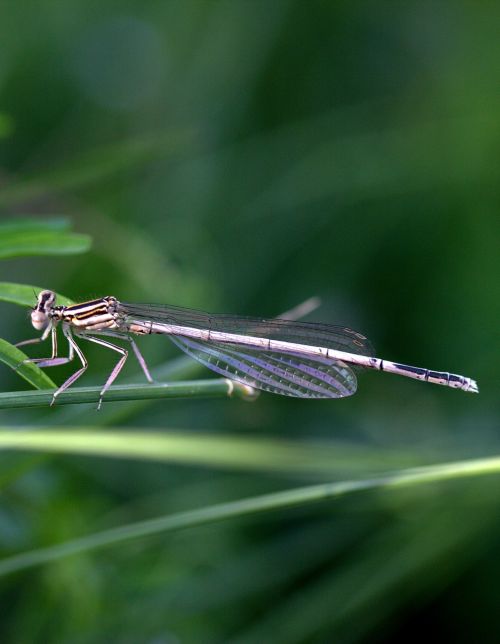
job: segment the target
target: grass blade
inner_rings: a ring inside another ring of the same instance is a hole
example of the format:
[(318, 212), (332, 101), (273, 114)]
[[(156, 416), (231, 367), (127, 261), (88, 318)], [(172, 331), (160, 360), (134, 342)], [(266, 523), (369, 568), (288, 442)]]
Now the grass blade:
[(16, 229), (8, 231), (2, 232), (0, 239), (0, 259), (24, 256), (69, 255), (82, 253), (88, 251), (91, 245), (91, 239), (88, 235), (55, 230), (49, 231)]
[(69, 231), (71, 227), (71, 223), (68, 217), (35, 218), (27, 217), (20, 217), (6, 220), (0, 224), (0, 236), (17, 232), (48, 232), (59, 231), (57, 232)]
[[(20, 349), (0, 338), (0, 360), (9, 366), (32, 385), (38, 389), (42, 390), (53, 389), (57, 385), (38, 367), (32, 363), (21, 363), (28, 358)], [(18, 394), (23, 394), (36, 393), (38, 392), (18, 392)], [(51, 396), (47, 392), (45, 396)]]
[(349, 480), (309, 486), (243, 499), (124, 525), (52, 546), (33, 550), (18, 554), (0, 561), (0, 575), (5, 575), (58, 560), (68, 556), (97, 549), (130, 540), (235, 518), (335, 499), (357, 492), (376, 489), (380, 490), (414, 486), (464, 478), (482, 476), (500, 473), (500, 456), (488, 458), (454, 462), (402, 470), (369, 479)]
[(422, 457), (417, 453), (408, 451), (379, 449), (370, 451), (332, 442), (311, 445), (306, 443), (257, 437), (178, 431), (146, 431), (134, 428), (106, 430), (102, 427), (87, 427), (59, 426), (55, 429), (44, 427), (0, 427), (0, 450), (13, 450), (94, 456), (111, 458), (143, 460), (260, 471), (303, 473), (321, 473), (331, 475), (332, 471), (349, 471), (351, 475), (354, 467), (363, 468), (365, 472), (414, 465)]

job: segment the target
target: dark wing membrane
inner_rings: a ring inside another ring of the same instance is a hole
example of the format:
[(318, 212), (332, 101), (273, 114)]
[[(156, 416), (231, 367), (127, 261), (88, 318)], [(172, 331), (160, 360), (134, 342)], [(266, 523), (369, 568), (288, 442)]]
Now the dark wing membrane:
[(374, 355), (373, 349), (367, 338), (361, 334), (347, 327), (313, 322), (299, 322), (281, 319), (262, 319), (238, 316), (208, 313), (179, 307), (162, 305), (140, 305), (125, 303), (118, 303), (118, 312), (123, 315), (125, 319), (134, 319), (150, 320), (200, 329), (242, 334), (328, 348), (370, 356)]
[(189, 355), (220, 375), (272, 393), (301, 398), (341, 398), (355, 394), (357, 387), (357, 381), (352, 369), (340, 361), (316, 357), (305, 357), (299, 354), (260, 350), (246, 347), (239, 347), (209, 340), (201, 341), (180, 336), (168, 336), (175, 344)]

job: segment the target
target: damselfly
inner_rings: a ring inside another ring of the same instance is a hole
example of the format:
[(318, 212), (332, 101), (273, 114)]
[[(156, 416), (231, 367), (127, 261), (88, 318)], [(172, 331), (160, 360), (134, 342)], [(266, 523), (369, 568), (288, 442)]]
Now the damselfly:
[[(357, 387), (356, 368), (367, 368), (383, 371), (471, 392), (478, 392), (477, 383), (468, 377), (411, 366), (373, 357), (373, 351), (366, 337), (350, 328), (327, 324), (300, 322), (282, 319), (261, 319), (208, 313), (165, 305), (143, 305), (124, 303), (111, 296), (68, 306), (57, 306), (55, 293), (46, 289), (38, 295), (37, 303), (30, 315), (35, 329), (43, 332), (40, 338), (21, 342), (16, 346), (43, 341), (51, 335), (52, 353), (51, 358), (29, 359), (42, 367), (59, 365), (72, 361), (76, 355), (82, 366), (55, 391), (52, 402), (81, 376), (87, 368), (87, 361), (75, 337), (93, 342), (119, 353), (120, 357), (100, 392), (99, 408), (103, 397), (122, 369), (128, 356), (128, 351), (104, 338), (118, 338), (129, 342), (148, 381), (152, 381), (149, 370), (134, 340), (134, 335), (165, 334), (186, 353), (219, 374), (259, 389), (282, 395), (305, 398), (341, 398), (355, 394)], [(70, 350), (67, 357), (58, 356), (56, 328), (60, 322)]]

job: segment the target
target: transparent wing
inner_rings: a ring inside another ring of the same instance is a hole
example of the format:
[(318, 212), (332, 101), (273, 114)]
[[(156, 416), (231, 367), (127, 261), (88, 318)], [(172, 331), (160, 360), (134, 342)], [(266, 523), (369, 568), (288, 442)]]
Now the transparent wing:
[(298, 354), (270, 351), (265, 351), (244, 347), (231, 346), (213, 341), (201, 341), (180, 336), (168, 336), (176, 345), (189, 355), (220, 375), (272, 393), (301, 398), (339, 398), (349, 396), (355, 393), (357, 388), (357, 379), (352, 369), (340, 361), (317, 357), (306, 357)]
[(117, 303), (118, 312), (123, 316), (124, 321), (136, 319), (149, 320), (201, 329), (248, 335), (329, 348), (370, 356), (374, 355), (373, 347), (365, 336), (345, 326), (325, 324), (312, 322), (299, 322), (282, 319), (263, 319), (230, 315), (216, 314), (167, 305), (160, 305)]

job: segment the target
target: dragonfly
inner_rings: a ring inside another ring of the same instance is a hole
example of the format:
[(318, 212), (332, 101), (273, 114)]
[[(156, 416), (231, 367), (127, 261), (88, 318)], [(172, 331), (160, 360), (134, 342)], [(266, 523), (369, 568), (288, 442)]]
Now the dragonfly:
[[(53, 394), (52, 403), (86, 371), (88, 362), (76, 338), (95, 343), (120, 354), (120, 358), (109, 375), (100, 393), (98, 410), (106, 392), (118, 376), (128, 357), (128, 350), (109, 340), (117, 338), (129, 343), (148, 381), (153, 382), (149, 369), (135, 341), (136, 336), (155, 334), (165, 335), (184, 352), (218, 374), (257, 389), (286, 396), (313, 399), (341, 398), (353, 395), (357, 389), (357, 370), (372, 369), (476, 393), (480, 390), (475, 380), (461, 375), (412, 366), (375, 357), (370, 343), (364, 335), (345, 326), (276, 318), (265, 319), (210, 313), (175, 306), (126, 303), (110, 296), (67, 306), (56, 305), (56, 294), (50, 290), (42, 290), (30, 315), (32, 326), (43, 334), (37, 338), (20, 342), (16, 346), (41, 342), (51, 336), (52, 352), (49, 358), (28, 358), (26, 362), (33, 362), (43, 368), (64, 364), (78, 358), (81, 365)], [(69, 346), (68, 356), (59, 356), (56, 328), (60, 325)]]

